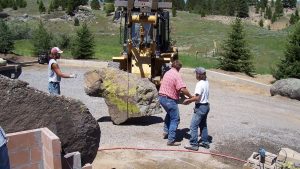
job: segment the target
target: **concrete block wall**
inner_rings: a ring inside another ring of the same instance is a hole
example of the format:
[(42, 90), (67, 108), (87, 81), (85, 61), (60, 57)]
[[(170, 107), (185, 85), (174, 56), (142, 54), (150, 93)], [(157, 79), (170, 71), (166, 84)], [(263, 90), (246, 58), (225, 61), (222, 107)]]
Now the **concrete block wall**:
[[(10, 161), (11, 169), (62, 169), (61, 160), (61, 143), (58, 137), (47, 128), (36, 129), (6, 134), (9, 140), (7, 145), (8, 147)], [(92, 169), (92, 165), (86, 164), (82, 169)]]

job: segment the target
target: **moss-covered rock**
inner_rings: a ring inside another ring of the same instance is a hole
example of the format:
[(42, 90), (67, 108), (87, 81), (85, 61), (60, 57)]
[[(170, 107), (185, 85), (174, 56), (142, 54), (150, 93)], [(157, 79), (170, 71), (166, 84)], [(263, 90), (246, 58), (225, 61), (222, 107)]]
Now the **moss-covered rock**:
[(156, 88), (154, 84), (147, 79), (143, 79), (132, 74), (129, 74), (126, 72), (112, 68), (105, 68), (103, 69), (90, 71), (85, 74), (85, 92), (89, 95), (93, 96), (104, 97), (105, 101), (108, 106), (110, 116), (112, 120), (115, 124), (119, 124), (125, 122), (129, 118), (134, 117), (147, 116), (163, 112), (162, 111), (158, 99), (158, 93)]

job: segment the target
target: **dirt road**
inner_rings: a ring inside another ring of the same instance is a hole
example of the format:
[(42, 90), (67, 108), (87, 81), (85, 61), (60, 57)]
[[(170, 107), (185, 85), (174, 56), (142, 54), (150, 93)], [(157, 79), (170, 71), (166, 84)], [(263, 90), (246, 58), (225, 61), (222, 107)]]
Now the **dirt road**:
[[(300, 152), (300, 102), (281, 97), (271, 97), (268, 92), (268, 86), (258, 84), (254, 84), (212, 72), (208, 72), (208, 79), (210, 82), (210, 96), (211, 110), (208, 117), (208, 128), (209, 134), (212, 138), (211, 150), (199, 148), (200, 152), (214, 152), (226, 154), (246, 160), (252, 153), (263, 146), (267, 151), (277, 154), (280, 147), (288, 147)], [(76, 79), (63, 79), (61, 85), (62, 94), (80, 100), (87, 105), (94, 117), (98, 120), (102, 134), (99, 148), (128, 147), (184, 150), (183, 146), (188, 143), (188, 134), (190, 122), (192, 115), (193, 105), (184, 106), (180, 105), (180, 111), (181, 119), (178, 132), (178, 141), (181, 141), (182, 146), (176, 147), (170, 147), (166, 146), (166, 140), (162, 139), (162, 131), (164, 114), (160, 114), (156, 116), (132, 119), (122, 125), (113, 125), (110, 120), (106, 104), (102, 98), (95, 98), (85, 95), (83, 88), (83, 75), (89, 68), (68, 67), (61, 65), (62, 71), (76, 73), (80, 76)], [(97, 169), (110, 168), (177, 168), (241, 168), (243, 163), (222, 158), (218, 158), (205, 154), (200, 154), (181, 152), (144, 151), (124, 150), (115, 150), (113, 151), (99, 151), (98, 155), (93, 163), (93, 167)], [(19, 79), (29, 82), (31, 86), (43, 91), (47, 91), (47, 65), (34, 65), (36, 66), (25, 67), (22, 74)], [(193, 92), (196, 81), (192, 70), (184, 69), (181, 73), (188, 86), (189, 90)]]

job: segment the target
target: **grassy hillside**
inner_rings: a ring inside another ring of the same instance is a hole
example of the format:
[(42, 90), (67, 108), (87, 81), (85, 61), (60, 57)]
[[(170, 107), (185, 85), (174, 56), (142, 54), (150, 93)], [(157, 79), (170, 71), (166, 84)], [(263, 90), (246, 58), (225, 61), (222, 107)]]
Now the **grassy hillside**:
[[(177, 12), (177, 17), (171, 19), (171, 37), (173, 41), (176, 41), (176, 46), (178, 46), (181, 59), (187, 67), (203, 66), (209, 68), (216, 68), (218, 62), (217, 62), (216, 58), (204, 56), (210, 56), (214, 48), (214, 41), (218, 50), (221, 50), (221, 45), (230, 30), (230, 26), (221, 23), (217, 21), (210, 21), (202, 19), (199, 15), (191, 14), (184, 12)], [(279, 58), (283, 56), (287, 34), (290, 29), (281, 31), (271, 31), (251, 25), (245, 25), (246, 34), (246, 38), (254, 58), (254, 62), (257, 73), (261, 74), (270, 73), (272, 68), (279, 60)], [(119, 25), (111, 22), (111, 17), (107, 17), (103, 11), (93, 11), (97, 19), (93, 23), (89, 23), (89, 26), (95, 36), (96, 44), (96, 53), (95, 58), (102, 60), (110, 60), (112, 56), (118, 55), (121, 51), (121, 46), (119, 43)], [(75, 35), (76, 30), (80, 27), (74, 27), (72, 21), (57, 21), (55, 22), (47, 22), (45, 23), (48, 30), (54, 33), (63, 33)], [(16, 53), (24, 55), (32, 55), (32, 45), (30, 40), (22, 40), (16, 42), (15, 49)], [(27, 9), (22, 9), (17, 11), (13, 11), (14, 15), (21, 15), (25, 13), (31, 14), (40, 15), (37, 11), (37, 5), (35, 0), (28, 0), (28, 3), (33, 5), (28, 5)], [(71, 51), (65, 50), (64, 57), (71, 57), (70, 52)], [(37, 26), (38, 20), (31, 23), (32, 27)]]

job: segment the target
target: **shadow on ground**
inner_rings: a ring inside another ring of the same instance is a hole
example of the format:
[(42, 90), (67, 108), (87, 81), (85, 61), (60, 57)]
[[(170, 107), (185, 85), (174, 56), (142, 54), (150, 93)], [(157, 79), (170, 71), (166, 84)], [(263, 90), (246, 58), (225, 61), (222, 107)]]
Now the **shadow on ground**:
[[(138, 126), (147, 126), (159, 123), (162, 123), (163, 121), (164, 120), (160, 117), (154, 116), (144, 116), (140, 117), (137, 117), (128, 119), (127, 121), (119, 125), (129, 126), (127, 125)], [(101, 122), (112, 122), (110, 116), (104, 116), (100, 118), (96, 121)]]

